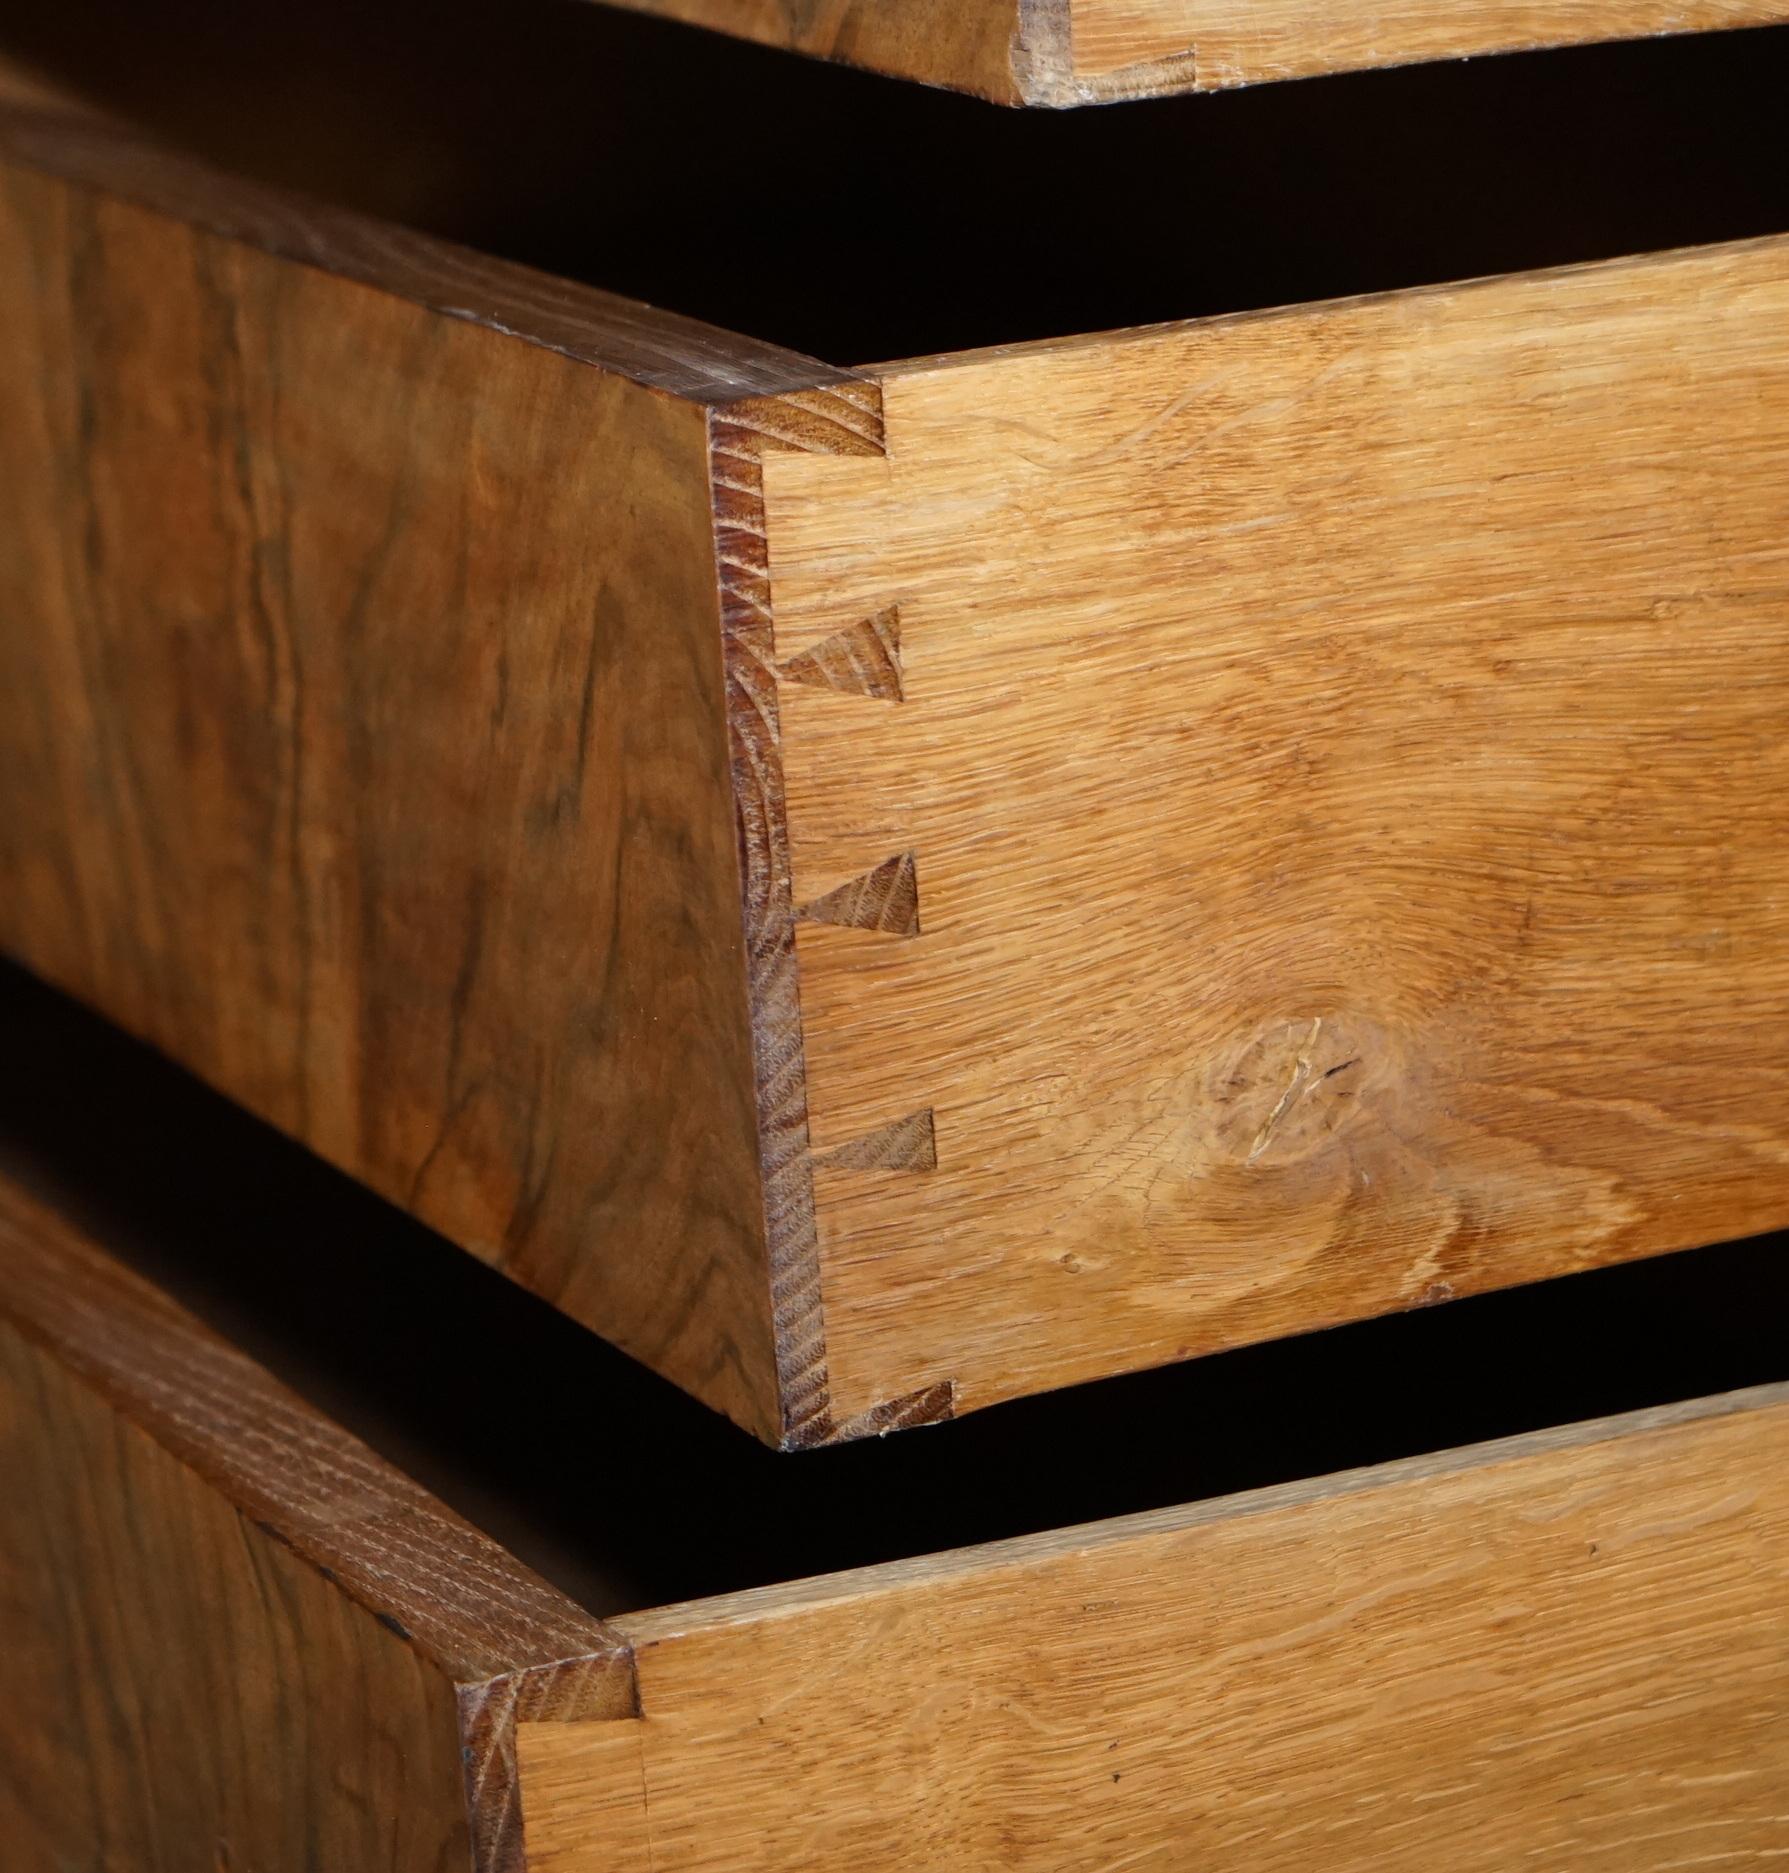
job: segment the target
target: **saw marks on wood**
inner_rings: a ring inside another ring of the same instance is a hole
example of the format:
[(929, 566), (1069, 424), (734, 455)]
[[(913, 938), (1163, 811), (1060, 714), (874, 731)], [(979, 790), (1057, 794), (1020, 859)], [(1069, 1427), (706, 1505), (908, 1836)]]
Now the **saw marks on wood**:
[[(797, 927), (815, 1192), (834, 1404), (842, 1414), (931, 1380), (955, 1379), (959, 1407), (1289, 1331), (1781, 1224), (1789, 1214), (1789, 743), (1789, 243), (1766, 243), (894, 369), (885, 378), (886, 459), (765, 459), (777, 655), (785, 663), (884, 606), (901, 608), (904, 701), (896, 709), (783, 683), (782, 754), (796, 901), (831, 891), (895, 851), (916, 855), (922, 930), (910, 938), (810, 921)], [(845, 1148), (928, 1107), (936, 1167), (915, 1178)]]
[(919, 934), (918, 889), (915, 855), (909, 852), (884, 861), (859, 877), (809, 902), (798, 915), (804, 921), (880, 931), (902, 937)]
[(623, 1619), (635, 1652), (642, 1715), (617, 1722), (521, 1726), (519, 1756), (534, 1873), (780, 1873), (791, 1866), (925, 1873), (948, 1867), (1055, 1873), (1122, 1867), (1231, 1873), (1506, 1873), (1515, 1866), (1617, 1873), (1772, 1863), (1789, 1849), (1789, 1406), (1776, 1388), (1244, 1497)]

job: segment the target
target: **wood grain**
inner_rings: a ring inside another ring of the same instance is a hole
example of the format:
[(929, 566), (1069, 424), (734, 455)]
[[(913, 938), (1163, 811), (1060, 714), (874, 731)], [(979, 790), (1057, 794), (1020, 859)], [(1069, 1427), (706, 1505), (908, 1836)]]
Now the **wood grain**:
[[(795, 928), (808, 911), (792, 894), (780, 743), (779, 676), (798, 689), (821, 677), (820, 689), (886, 700), (896, 676), (899, 638), (894, 611), (858, 621), (778, 671), (771, 602), (763, 472), (768, 457), (877, 460), (885, 445), (878, 387), (864, 383), (726, 403), (709, 415), (710, 468), (728, 707), (728, 745), (738, 829), (766, 1243), (782, 1444), (800, 1447), (887, 1431), (951, 1416), (953, 1389), (948, 1379), (859, 1401), (844, 1419), (834, 1411), (820, 1279)], [(853, 896), (871, 910), (890, 905), (897, 924), (915, 917), (914, 897), (896, 868)], [(874, 1163), (906, 1155), (929, 1138), (929, 1115), (921, 1138), (912, 1121), (871, 1146)]]
[[(899, 605), (902, 701), (783, 682), (779, 742), (794, 900), (821, 903), (898, 855), (915, 855), (917, 935), (808, 919), (795, 926), (828, 1368), (838, 1416), (926, 1382), (954, 1381), (956, 1406), (1789, 1222), (1789, 751), (1789, 243), (1778, 241), (916, 365), (884, 373), (884, 458), (764, 457), (776, 654), (783, 668), (858, 619)], [(914, 1164), (863, 1147), (924, 1110), (936, 1163)]]
[(14, 495), (1, 534), (0, 698), (0, 945), (773, 1444), (826, 1443), (1216, 1348), (1789, 1223), (1789, 1132), (1775, 1115), (1789, 1057), (1789, 810), (1779, 723), (1789, 678), (1789, 247), (1783, 241), (846, 372), (556, 285), (545, 298), (462, 257), (165, 164), (106, 130), (18, 120), (0, 211), (0, 464)]
[(1070, 0), (1071, 65), (1052, 103), (1096, 101), (1182, 90), (1204, 91), (1346, 71), (1597, 42), (1772, 24), (1789, 18), (1783, 0), (1527, 0), (1398, 0), (1393, 4), (1321, 4), (1316, 0)]
[[(1, 633), (0, 944), (314, 1148), (766, 1437), (781, 1437), (753, 1098), (703, 403), (653, 387), (633, 348), (599, 369), (564, 336), (522, 340), (532, 309), (514, 304), (491, 324), (431, 313), (405, 264), (385, 291), (15, 165), (0, 182), (0, 473), (10, 493), (0, 548)], [(292, 242), (335, 266), (344, 256), (338, 227), (304, 220)], [(276, 211), (245, 189), (218, 216), (265, 236)], [(137, 180), (134, 152), (100, 144), (107, 161)], [(592, 345), (611, 337), (598, 296)]]
[(625, 1644), (103, 1254), (101, 1248), (12, 1184), (0, 1184), (0, 1557), (0, 1828), (9, 1864), (273, 1873), (278, 1869), (522, 1873), (513, 1745), (516, 1716), (606, 1718), (631, 1712), (634, 1692)]
[(33, 89), (29, 76), (0, 61), (0, 156), (116, 196), (211, 233), (413, 302), (443, 318), (471, 323), (674, 395), (696, 399), (773, 393), (852, 378), (798, 353), (456, 245), (393, 223), (370, 219), (281, 190), (246, 185), (81, 104)]
[(922, 1873), (946, 1866), (1068, 1873), (1110, 1867), (1278, 1873), (1607, 1868), (1613, 1873), (1776, 1862), (1789, 1838), (1789, 1390), (1777, 1387), (1206, 1505), (633, 1617), (642, 1711), (629, 1721), (522, 1727), (518, 1747), (534, 1873), (678, 1873), (800, 1866)]
[(850, 0), (821, 7), (798, 0), (617, 0), (617, 4), (773, 45), (1011, 104), (1066, 107), (1492, 53), (1777, 23), (1789, 17), (1784, 0), (1438, 0), (1404, 0), (1394, 5), (1323, 5), (1317, 0)]
[(730, 33), (742, 38), (925, 83), (970, 92), (1005, 104), (1023, 103), (1026, 44), (1024, 0), (831, 0), (820, 6), (809, 0), (620, 0), (632, 10)]

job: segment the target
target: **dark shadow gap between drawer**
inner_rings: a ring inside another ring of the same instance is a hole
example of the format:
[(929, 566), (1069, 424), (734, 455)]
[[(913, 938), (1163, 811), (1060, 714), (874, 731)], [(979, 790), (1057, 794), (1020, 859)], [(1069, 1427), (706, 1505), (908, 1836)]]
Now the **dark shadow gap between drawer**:
[(998, 1407), (938, 1428), (796, 1457), (777, 1455), (87, 1012), (9, 965), (0, 965), (0, 1165), (74, 1218), (127, 1249), (136, 1267), (593, 1612), (608, 1614), (1192, 1501), (1583, 1419), (1789, 1378), (1789, 1240), (1778, 1236), (1694, 1251), (1321, 1333)]
[(1789, 86), (1789, 27), (1553, 51), (1061, 113), (1008, 111), (569, 0), (504, 11), (477, 4), (190, 0), (167, 8), (13, 0), (0, 24), (0, 60), (245, 175), (418, 227), (841, 364), (1100, 330), (1734, 238), (1789, 229), (1781, 102)]

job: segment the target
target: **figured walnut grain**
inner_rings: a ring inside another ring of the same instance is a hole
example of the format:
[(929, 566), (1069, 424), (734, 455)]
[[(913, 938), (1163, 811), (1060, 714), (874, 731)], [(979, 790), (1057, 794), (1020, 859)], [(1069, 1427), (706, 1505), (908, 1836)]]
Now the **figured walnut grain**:
[(104, 1253), (101, 1246), (12, 1183), (0, 1183), (0, 1556), (0, 1649), (7, 1661), (0, 1777), (0, 1835), (17, 1864), (314, 1870), (323, 1865), (421, 1873), (470, 1864), (478, 1873), (524, 1873), (514, 1751), (517, 1720), (609, 1718), (636, 1708), (627, 1645)]

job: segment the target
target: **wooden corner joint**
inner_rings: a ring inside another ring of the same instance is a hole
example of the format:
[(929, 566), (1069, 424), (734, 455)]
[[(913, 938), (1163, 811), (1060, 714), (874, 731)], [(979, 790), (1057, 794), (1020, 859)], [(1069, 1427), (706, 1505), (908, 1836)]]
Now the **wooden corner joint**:
[(530, 1723), (563, 1723), (620, 1719), (640, 1715), (637, 1675), (632, 1648), (618, 1642), (614, 1650), (524, 1668), (459, 1688), (457, 1699), (473, 1873), (528, 1873), (528, 1856), (522, 1800), (522, 1771), (518, 1756), (518, 1726)]
[(815, 1168), (921, 1174), (937, 1166), (934, 1116), (929, 1106), (820, 1154), (812, 1150), (795, 931), (798, 923), (838, 925), (903, 940), (921, 933), (920, 858), (913, 850), (876, 855), (861, 874), (803, 903), (795, 901), (783, 773), (780, 693), (786, 684), (824, 692), (842, 708), (901, 706), (906, 696), (900, 606), (871, 606), (860, 619), (786, 659), (777, 656), (763, 469), (764, 455), (775, 452), (865, 456), (886, 452), (881, 385), (852, 378), (806, 390), (716, 406), (709, 417), (710, 474), (753, 1040), (771, 1303), (785, 1448), (801, 1448), (950, 1416), (953, 1390), (946, 1382), (838, 1422), (833, 1415), (827, 1371), (814, 1191)]
[(829, 1438), (812, 1441), (845, 1442), (872, 1436), (885, 1436), (896, 1431), (947, 1422), (955, 1416), (955, 1381), (947, 1379), (919, 1389), (902, 1397), (884, 1402), (834, 1424)]
[(1015, 23), (1010, 60), (1014, 102), (1034, 107), (1063, 108), (1211, 88), (1201, 70), (1197, 47), (1160, 43), (1162, 31), (1142, 25), (1125, 37), (1129, 50), (1089, 60), (1078, 45), (1074, 18), (1077, 0), (1015, 0)]

